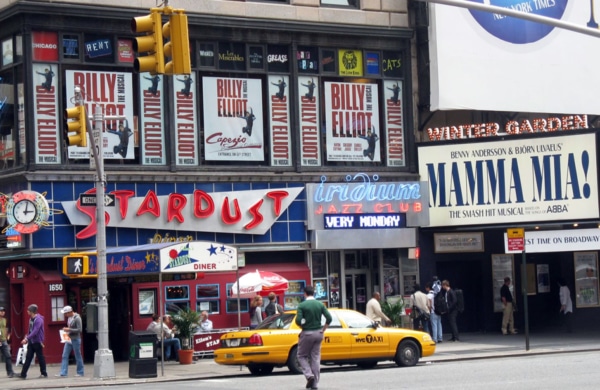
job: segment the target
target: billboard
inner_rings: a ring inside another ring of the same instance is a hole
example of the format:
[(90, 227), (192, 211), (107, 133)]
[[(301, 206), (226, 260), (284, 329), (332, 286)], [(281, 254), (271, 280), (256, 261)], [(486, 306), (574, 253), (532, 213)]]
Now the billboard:
[[(492, 13), (445, 5), (430, 4), (430, 28), (431, 110), (469, 110), (510, 111), (547, 113), (600, 114), (600, 107), (595, 103), (596, 93), (600, 87), (600, 79), (592, 77), (600, 52), (600, 42), (599, 38), (551, 26)], [(502, 0), (469, 0), (478, 3), (503, 7), (535, 15), (552, 18), (582, 27), (599, 28), (593, 14), (600, 15), (600, 4), (587, 1), (561, 0), (544, 1)]]
[(491, 142), (420, 145), (418, 149), (418, 163), (422, 181), (428, 181), (430, 226), (457, 226), (499, 224), (530, 223), (541, 221), (577, 220), (599, 218), (598, 199), (596, 137), (593, 133), (575, 135), (534, 138)]

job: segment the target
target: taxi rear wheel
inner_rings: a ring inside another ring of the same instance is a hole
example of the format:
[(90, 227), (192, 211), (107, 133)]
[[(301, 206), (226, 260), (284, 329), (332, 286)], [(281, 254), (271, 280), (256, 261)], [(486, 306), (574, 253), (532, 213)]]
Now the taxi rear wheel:
[(287, 365), (288, 369), (294, 374), (300, 374), (302, 373), (302, 369), (298, 361), (297, 354), (297, 346), (294, 346), (290, 352)]
[(274, 365), (264, 364), (250, 364), (247, 366), (252, 375), (259, 376), (267, 375), (271, 374), (274, 369)]
[(395, 363), (399, 366), (407, 367), (417, 365), (419, 358), (419, 349), (415, 342), (410, 340), (406, 340), (401, 342), (397, 349), (395, 360)]

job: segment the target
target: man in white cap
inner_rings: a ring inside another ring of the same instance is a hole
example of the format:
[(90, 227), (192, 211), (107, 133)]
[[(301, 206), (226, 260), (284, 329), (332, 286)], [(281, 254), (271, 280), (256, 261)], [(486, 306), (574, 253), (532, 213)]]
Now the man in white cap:
[(82, 321), (80, 315), (74, 311), (71, 306), (65, 306), (61, 311), (67, 318), (67, 325), (69, 326), (63, 328), (64, 332), (68, 333), (70, 340), (64, 342), (62, 357), (61, 369), (60, 373), (55, 375), (57, 377), (67, 377), (68, 375), (69, 356), (73, 350), (76, 362), (76, 377), (84, 377), (84, 366), (81, 351), (81, 343)]
[(10, 340), (10, 333), (8, 330), (7, 321), (5, 317), (5, 308), (0, 305), (0, 353), (4, 356), (6, 367), (7, 375), (10, 379), (14, 377), (14, 373), (11, 360), (11, 356), (8, 343)]

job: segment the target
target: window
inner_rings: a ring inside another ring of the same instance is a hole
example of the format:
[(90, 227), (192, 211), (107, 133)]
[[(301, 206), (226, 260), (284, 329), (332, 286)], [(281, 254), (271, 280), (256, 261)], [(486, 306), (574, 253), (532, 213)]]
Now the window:
[(63, 296), (55, 296), (51, 297), (51, 320), (52, 322), (63, 321), (65, 317), (64, 316), (64, 315), (61, 311), (65, 305), (65, 297)]
[(238, 308), (238, 301), (236, 296), (231, 294), (233, 283), (230, 283), (226, 285), (226, 294), (227, 298), (226, 305), (226, 313), (237, 313), (239, 308), (239, 312), (248, 312), (249, 308), (249, 299), (244, 298), (240, 298), (240, 303)]
[(220, 295), (219, 290), (219, 284), (204, 284), (196, 286), (196, 296), (197, 300), (196, 307), (196, 311), (200, 312), (205, 310), (209, 312), (209, 314), (216, 314), (220, 312), (220, 304), (219, 299)]
[(156, 290), (152, 289), (150, 290), (138, 290), (138, 297), (139, 313), (141, 316), (148, 315), (153, 315), (156, 311)]
[(359, 3), (359, 0), (321, 0), (321, 5), (332, 5), (345, 6), (358, 7)]
[(169, 286), (165, 288), (165, 298), (166, 302), (165, 307), (165, 313), (172, 313), (177, 312), (181, 310), (188, 309), (190, 304), (189, 286)]

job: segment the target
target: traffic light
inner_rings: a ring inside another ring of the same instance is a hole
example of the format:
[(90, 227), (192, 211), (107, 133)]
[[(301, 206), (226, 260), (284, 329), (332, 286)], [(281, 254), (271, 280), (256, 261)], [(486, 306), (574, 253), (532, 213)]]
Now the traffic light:
[(89, 257), (84, 255), (68, 255), (63, 257), (63, 274), (67, 276), (87, 276), (89, 273)]
[[(133, 18), (131, 22), (131, 28), (134, 33), (146, 33), (145, 36), (135, 38), (133, 42), (133, 49), (138, 53), (138, 57), (134, 60), (134, 69), (138, 72), (149, 72), (152, 74), (164, 74), (164, 61), (163, 46), (162, 23), (162, 14), (160, 9), (152, 8), (149, 15), (137, 17)], [(147, 52), (147, 55), (142, 55)]]
[(169, 75), (180, 74), (191, 74), (188, 26), (188, 19), (183, 10), (173, 10), (169, 16), (169, 20), (163, 27), (162, 33), (164, 40), (169, 39), (168, 43), (165, 43), (163, 53), (170, 61), (165, 64), (165, 74)]
[[(68, 140), (69, 146), (74, 146), (87, 147), (87, 132), (85, 106), (81, 105), (65, 109), (64, 117), (67, 122), (67, 133), (76, 133), (73, 135), (68, 135)], [(72, 119), (72, 121), (68, 120)]]

